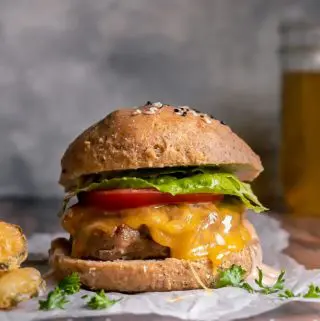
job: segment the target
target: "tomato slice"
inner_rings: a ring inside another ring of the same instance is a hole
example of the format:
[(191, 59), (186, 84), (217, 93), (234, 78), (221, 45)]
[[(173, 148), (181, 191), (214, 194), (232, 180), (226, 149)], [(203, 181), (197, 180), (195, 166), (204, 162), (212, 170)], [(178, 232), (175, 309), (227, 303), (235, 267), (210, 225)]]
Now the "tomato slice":
[(79, 196), (79, 202), (85, 205), (97, 207), (109, 211), (114, 211), (130, 208), (147, 207), (145, 206), (168, 204), (190, 203), (213, 202), (219, 201), (223, 199), (223, 195), (204, 193), (172, 195), (168, 193), (163, 193), (155, 190), (147, 189), (116, 189), (112, 190), (99, 190), (81, 193)]

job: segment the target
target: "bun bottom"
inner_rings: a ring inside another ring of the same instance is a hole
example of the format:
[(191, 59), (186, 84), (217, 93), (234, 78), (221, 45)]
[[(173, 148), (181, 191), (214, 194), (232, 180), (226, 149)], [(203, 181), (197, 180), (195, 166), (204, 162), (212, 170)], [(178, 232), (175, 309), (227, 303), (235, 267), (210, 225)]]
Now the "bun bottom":
[(184, 290), (199, 289), (203, 288), (202, 282), (206, 287), (213, 288), (218, 278), (218, 268), (227, 268), (234, 264), (242, 266), (247, 271), (246, 277), (257, 267), (257, 258), (261, 257), (261, 251), (259, 242), (256, 238), (252, 243), (240, 252), (232, 254), (225, 259), (219, 267), (213, 267), (211, 262), (207, 260), (192, 261), (169, 258), (162, 260), (136, 260), (98, 261), (78, 259), (70, 257), (70, 244), (68, 240), (59, 238), (53, 241), (49, 253), (50, 257), (49, 262), (54, 271), (55, 277), (60, 280), (74, 272), (78, 272), (82, 285), (93, 290), (102, 289), (109, 291), (129, 293), (140, 292), (152, 292)]

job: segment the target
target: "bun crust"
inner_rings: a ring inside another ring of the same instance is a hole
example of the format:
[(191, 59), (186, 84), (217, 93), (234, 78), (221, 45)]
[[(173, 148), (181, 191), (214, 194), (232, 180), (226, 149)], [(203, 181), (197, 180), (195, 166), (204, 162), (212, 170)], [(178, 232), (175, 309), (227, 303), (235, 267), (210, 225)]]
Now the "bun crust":
[(190, 110), (181, 114), (176, 107), (166, 105), (161, 108), (154, 108), (155, 112), (150, 112), (151, 106), (141, 107), (138, 114), (135, 109), (125, 109), (114, 111), (103, 119), (86, 130), (72, 142), (64, 154), (61, 162), (62, 170), (60, 182), (68, 192), (80, 176), (94, 173), (144, 168), (158, 168), (180, 166), (218, 165), (234, 171), (240, 179), (248, 181), (253, 180), (263, 169), (259, 158), (245, 142), (234, 133), (229, 127), (206, 115)]
[[(168, 258), (164, 260), (128, 260), (106, 261), (95, 261), (79, 259), (70, 257), (70, 243), (65, 239), (60, 238), (53, 241), (51, 246), (49, 262), (54, 271), (55, 277), (60, 280), (74, 272), (78, 272), (82, 284), (86, 287), (92, 289), (103, 289), (107, 291), (124, 292), (132, 293), (137, 292), (166, 291), (201, 289), (202, 287), (195, 276), (195, 274), (199, 277), (204, 285), (211, 288), (218, 279), (218, 269), (213, 269), (211, 262), (207, 260), (197, 261), (191, 261)], [(238, 253), (234, 253), (222, 262), (221, 268), (227, 268), (234, 264), (242, 266), (247, 272), (246, 277), (260, 264), (261, 250), (258, 240), (255, 239), (251, 244)]]

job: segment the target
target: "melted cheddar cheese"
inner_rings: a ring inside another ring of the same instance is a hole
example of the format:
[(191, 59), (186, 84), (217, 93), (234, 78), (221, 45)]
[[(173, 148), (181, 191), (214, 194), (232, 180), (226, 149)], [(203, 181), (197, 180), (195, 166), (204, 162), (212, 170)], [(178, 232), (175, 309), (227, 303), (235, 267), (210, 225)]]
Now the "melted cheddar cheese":
[(73, 246), (72, 255), (75, 257), (81, 257), (81, 253), (86, 245), (86, 241), (93, 231), (101, 231), (112, 234), (119, 225), (125, 224), (134, 229), (138, 229), (143, 225), (147, 226), (150, 232), (152, 239), (159, 244), (170, 248), (171, 257), (181, 259), (196, 260), (207, 258), (212, 261), (214, 266), (220, 265), (223, 259), (232, 253), (241, 251), (251, 239), (251, 235), (247, 229), (242, 223), (242, 213), (244, 209), (241, 205), (227, 205), (223, 203), (217, 204), (204, 203), (200, 204), (185, 204), (165, 206), (149, 207), (134, 209), (127, 209), (114, 214), (102, 212), (96, 209), (87, 208), (77, 205), (68, 210), (62, 220), (62, 224), (66, 231), (70, 233), (73, 238)]

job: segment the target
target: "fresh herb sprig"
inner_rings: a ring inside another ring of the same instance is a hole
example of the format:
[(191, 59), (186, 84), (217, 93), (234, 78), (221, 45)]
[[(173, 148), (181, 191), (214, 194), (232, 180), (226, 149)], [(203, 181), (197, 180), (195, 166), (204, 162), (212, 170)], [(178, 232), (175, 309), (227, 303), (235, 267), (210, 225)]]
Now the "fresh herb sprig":
[(65, 293), (58, 287), (57, 286), (54, 290), (49, 292), (46, 300), (39, 300), (39, 309), (47, 311), (55, 309), (64, 309), (65, 304), (69, 302), (66, 297)]
[(76, 293), (80, 291), (80, 287), (81, 285), (80, 281), (80, 277), (78, 273), (74, 272), (72, 274), (66, 277), (59, 282), (58, 287), (63, 290), (65, 294), (71, 295)]
[(305, 293), (296, 294), (291, 290), (285, 287), (285, 271), (281, 271), (276, 281), (272, 286), (268, 286), (264, 284), (263, 279), (263, 271), (258, 268), (258, 277), (254, 281), (257, 287), (258, 288), (254, 288), (248, 283), (244, 279), (246, 272), (241, 266), (233, 265), (226, 269), (220, 271), (219, 278), (216, 287), (219, 288), (229, 286), (241, 288), (246, 290), (251, 293), (260, 293), (268, 295), (271, 294), (277, 294), (279, 298), (287, 299), (296, 297), (311, 298), (320, 298), (320, 287), (313, 284), (310, 284), (307, 292)]
[(89, 297), (89, 299), (87, 302), (87, 306), (91, 309), (96, 310), (101, 309), (105, 309), (109, 308), (115, 304), (120, 301), (120, 299), (114, 300), (116, 299), (111, 299), (105, 294), (104, 290), (101, 290), (101, 291), (94, 294), (93, 296)]
[(80, 276), (75, 272), (61, 280), (57, 287), (53, 290), (48, 293), (46, 300), (39, 300), (39, 309), (47, 311), (57, 309), (64, 309), (65, 305), (70, 301), (67, 298), (68, 295), (74, 294), (80, 291)]
[(314, 284), (310, 284), (309, 287), (308, 292), (304, 294), (303, 298), (320, 298), (320, 286), (315, 286)]
[(295, 295), (292, 291), (292, 290), (287, 289), (285, 290), (284, 291), (284, 292), (279, 294), (278, 296), (281, 298), (287, 299), (296, 297), (299, 295)]
[(263, 273), (261, 269), (259, 268), (257, 268), (258, 272), (258, 279), (255, 279), (256, 286), (257, 284), (260, 289), (260, 292), (264, 294), (272, 294), (277, 293), (280, 291), (284, 290), (284, 286), (285, 278), (284, 280), (285, 271), (282, 270), (277, 279), (275, 283), (271, 286), (266, 286), (263, 282)]
[(254, 290), (244, 279), (246, 272), (241, 266), (237, 265), (232, 265), (231, 267), (227, 269), (221, 270), (220, 271), (219, 279), (216, 285), (217, 289), (218, 288), (229, 286), (242, 288), (253, 294)]
[[(54, 290), (50, 291), (47, 296), (46, 300), (39, 300), (39, 309), (47, 311), (57, 309), (64, 309), (65, 305), (69, 303), (68, 296), (76, 293), (80, 291), (81, 282), (78, 273), (75, 272), (61, 280)], [(101, 289), (101, 291), (91, 296), (87, 302), (87, 307), (94, 310), (99, 309), (105, 309), (111, 307), (121, 299), (115, 300), (110, 298)], [(80, 298), (84, 299), (88, 298), (88, 295), (84, 295)]]

